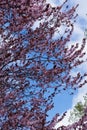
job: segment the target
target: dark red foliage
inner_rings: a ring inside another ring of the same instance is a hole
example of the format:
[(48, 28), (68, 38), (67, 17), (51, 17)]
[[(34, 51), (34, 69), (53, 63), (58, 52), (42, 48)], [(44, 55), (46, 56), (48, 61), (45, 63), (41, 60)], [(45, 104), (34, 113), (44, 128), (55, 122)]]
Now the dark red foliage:
[[(1, 39), (0, 48), (0, 129), (3, 130), (53, 130), (55, 124), (62, 120), (66, 113), (58, 120), (58, 114), (54, 117), (52, 121), (47, 122), (46, 118), (48, 117), (47, 112), (54, 107), (53, 100), (54, 96), (59, 93), (62, 89), (65, 90), (69, 88), (74, 90), (76, 88), (82, 87), (87, 81), (81, 82), (87, 74), (81, 75), (79, 72), (75, 78), (70, 75), (70, 71), (75, 67), (83, 63), (81, 59), (85, 54), (83, 51), (85, 46), (85, 38), (82, 42), (82, 46), (78, 51), (78, 44), (71, 46), (70, 50), (66, 46), (67, 42), (69, 42), (74, 28), (74, 19), (76, 15), (75, 11), (78, 5), (75, 6), (69, 9), (66, 6), (65, 10), (63, 9), (65, 4), (67, 3), (67, 0), (61, 5), (57, 7), (51, 7), (51, 5), (46, 3), (45, 0), (0, 0), (0, 35)], [(31, 29), (37, 19), (41, 24), (35, 29)], [(57, 40), (52, 40), (55, 32), (59, 35)], [(62, 27), (64, 27), (64, 33), (60, 35), (61, 32), (58, 30)], [(81, 122), (86, 121), (86, 116), (80, 121)], [(73, 126), (66, 127), (68, 128), (63, 127), (64, 130), (72, 127)], [(76, 126), (82, 123), (77, 123)], [(59, 130), (62, 128), (58, 128)]]

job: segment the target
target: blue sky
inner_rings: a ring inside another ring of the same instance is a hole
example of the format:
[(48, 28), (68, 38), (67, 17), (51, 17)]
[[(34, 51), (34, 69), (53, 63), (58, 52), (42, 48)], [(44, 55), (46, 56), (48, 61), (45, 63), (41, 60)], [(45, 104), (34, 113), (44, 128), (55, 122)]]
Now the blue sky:
[[(67, 125), (69, 123), (67, 119), (68, 119), (70, 111), (71, 110), (72, 110), (75, 104), (79, 101), (83, 101), (83, 96), (87, 91), (87, 85), (85, 85), (85, 86), (74, 93), (74, 95), (70, 95), (68, 89), (67, 91), (63, 91), (54, 98), (54, 108), (48, 113), (49, 115), (48, 119), (51, 119), (56, 113), (60, 113), (61, 114), (67, 110), (68, 112), (66, 118), (61, 122), (55, 126), (56, 128), (61, 125), (64, 124), (62, 125)], [(84, 31), (86, 27), (87, 29), (87, 15), (86, 17), (87, 11), (87, 0), (71, 0), (71, 1), (69, 0), (69, 6), (74, 5), (79, 3), (79, 7), (78, 7), (77, 11), (79, 15), (77, 19), (77, 21), (74, 26), (75, 26), (74, 29), (73, 35), (72, 35), (70, 43), (67, 45), (70, 46), (72, 44), (74, 44), (78, 42), (79, 43), (81, 43), (82, 39), (84, 36)], [(87, 63), (84, 63), (84, 64), (77, 68), (72, 71), (71, 74), (74, 75), (80, 70), (82, 72), (87, 72)], [(48, 2), (52, 4), (52, 6), (57, 6), (60, 2), (60, 4), (65, 0), (47, 0)], [(38, 26), (38, 22), (34, 27), (35, 29), (35, 26)], [(85, 51), (87, 50), (87, 46), (86, 45)], [(84, 59), (87, 58), (87, 54), (85, 58), (84, 56)], [(1, 41), (1, 37), (0, 39)]]
[[(75, 104), (79, 101), (83, 101), (83, 97), (87, 91), (87, 83), (84, 87), (78, 90), (73, 94), (75, 95), (69, 95), (69, 91), (64, 91), (60, 93), (60, 94), (55, 97), (54, 102), (54, 106), (55, 106), (49, 113), (49, 117), (48, 119), (52, 118), (56, 113), (60, 113), (61, 114), (67, 110), (68, 111), (66, 116), (64, 120), (58, 124), (56, 125), (56, 129), (59, 125), (60, 127), (63, 123), (63, 125), (67, 125), (69, 124), (68, 119), (70, 115), (70, 112), (73, 108)], [(87, 1), (85, 0), (80, 1), (82, 0), (71, 0), (73, 1), (69, 1), (69, 6), (77, 4), (79, 4), (79, 6), (77, 10), (78, 15), (79, 15), (76, 22), (74, 26), (74, 30), (73, 34), (71, 38), (71, 40), (68, 45), (70, 48), (71, 44), (74, 44), (78, 42), (79, 43), (81, 43), (82, 39), (84, 36), (84, 32), (87, 27), (87, 14), (86, 16), (87, 12)], [(77, 68), (76, 68), (70, 73), (73, 75), (75, 75), (78, 71), (82, 72), (80, 73), (87, 72), (87, 62), (83, 64)], [(51, 3), (52, 6), (57, 6), (58, 4), (63, 2), (65, 0), (47, 0), (48, 3)], [(87, 58), (87, 53), (86, 56), (85, 55), (84, 59)], [(87, 49), (87, 45), (85, 49), (84, 51), (86, 51)]]
[[(48, 114), (49, 114), (48, 120), (52, 119), (53, 116), (57, 113), (61, 114), (60, 115), (71, 107), (72, 103), (73, 95), (70, 95), (68, 90), (66, 91), (61, 91), (61, 93), (57, 95), (56, 96), (54, 99), (54, 107), (51, 111), (50, 110)], [(74, 93), (77, 94), (77, 91)]]
[[(60, 124), (57, 124), (56, 128), (60, 125), (64, 124), (66, 125), (68, 124), (68, 120), (66, 119), (68, 119), (70, 110), (72, 110), (74, 105), (79, 101), (82, 101), (83, 96), (87, 91), (87, 85), (86, 85), (81, 89), (80, 89), (73, 94), (75, 95), (70, 95), (70, 91), (66, 90), (68, 91), (63, 91), (54, 98), (54, 107), (51, 111), (50, 110), (48, 114), (49, 114), (48, 120), (52, 119), (52, 118), (56, 113), (60, 113), (61, 114), (66, 111), (68, 111), (67, 116), (64, 120), (65, 121), (60, 122)], [(73, 34), (71, 38), (71, 40), (68, 45), (69, 48), (72, 44), (78, 43), (76, 42), (81, 43), (82, 41), (83, 36), (84, 38), (84, 31), (87, 26), (87, 20), (86, 13), (87, 11), (86, 2), (87, 4), (86, 0), (80, 1), (82, 0), (71, 0), (71, 1), (69, 0), (69, 7), (71, 7), (73, 5), (79, 4), (79, 6), (77, 10), (77, 12), (79, 15), (76, 22), (74, 26), (74, 30)], [(71, 72), (71, 75), (76, 75), (76, 74), (80, 69), (80, 72), (87, 72), (86, 64), (87, 64), (86, 62), (85, 64), (75, 69)], [(65, 0), (47, 0), (48, 3), (51, 3), (52, 6), (56, 6), (62, 3)], [(36, 21), (32, 28), (35, 29), (38, 25), (39, 27), (39, 22), (37, 21)], [(55, 40), (56, 38), (57, 34), (56, 36), (55, 34)], [(86, 49), (84, 50), (87, 50), (87, 46)]]
[[(66, 116), (64, 120), (55, 126), (57, 129), (57, 127), (63, 125), (61, 124), (66, 125), (68, 125), (69, 124), (68, 119), (68, 118), (70, 114), (70, 112), (73, 108), (75, 104), (79, 101), (83, 101), (83, 97), (85, 94), (86, 92), (87, 94), (87, 83), (85, 86), (74, 93), (74, 95), (69, 95), (69, 91), (65, 91), (61, 93), (55, 97), (54, 102), (55, 106), (54, 109), (49, 112), (49, 119), (53, 117), (52, 116), (59, 112), (61, 114), (67, 110), (68, 111)], [(87, 15), (86, 17), (87, 11), (87, 1), (85, 0), (80, 1), (82, 0), (71, 0), (73, 1), (68, 1), (70, 2), (69, 5), (69, 6), (77, 4), (79, 4), (79, 6), (77, 10), (78, 15), (79, 15), (76, 22), (74, 26), (74, 31), (72, 36), (71, 39), (70, 43), (67, 45), (70, 46), (72, 44), (74, 44), (78, 42), (79, 43), (81, 43), (82, 39), (84, 36), (84, 31), (87, 27)], [(74, 75), (79, 71), (83, 73), (83, 72), (87, 72), (87, 62), (83, 64), (79, 67), (74, 69), (71, 73), (73, 75)], [(46, 1), (49, 2), (53, 5), (51, 6), (55, 6), (59, 4), (57, 3), (60, 1), (61, 4), (64, 0), (54, 0), (55, 1), (51, 0)], [(87, 58), (87, 53), (86, 56), (85, 55), (84, 59)], [(87, 46), (86, 45), (85, 51), (87, 50)]]

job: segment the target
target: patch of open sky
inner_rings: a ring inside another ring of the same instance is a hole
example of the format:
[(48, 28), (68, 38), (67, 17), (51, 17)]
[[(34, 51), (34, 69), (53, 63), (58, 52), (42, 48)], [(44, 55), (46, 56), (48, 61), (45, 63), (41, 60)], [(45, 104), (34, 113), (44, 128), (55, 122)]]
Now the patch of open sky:
[(74, 95), (76, 94), (77, 94), (78, 91), (77, 90), (73, 93), (75, 94), (73, 95), (70, 95), (70, 90), (63, 91), (63, 89), (61, 92), (54, 97), (54, 108), (48, 112), (49, 117), (48, 115), (47, 120), (51, 120), (52, 119), (55, 114), (56, 116), (56, 112), (57, 113), (61, 114), (66, 111), (70, 108), (71, 108), (72, 100)]
[(50, 70), (53, 69), (54, 65), (51, 61), (50, 63), (48, 62), (46, 63), (45, 64), (46, 70)]
[(3, 43), (3, 38), (1, 36), (0, 34), (0, 48), (3, 44), (2, 41)]
[(87, 29), (87, 20), (85, 18), (79, 17), (77, 23), (81, 26), (79, 27), (83, 30), (85, 30), (86, 27)]
[(26, 58), (29, 59), (33, 60), (34, 58), (39, 56), (39, 53), (35, 53), (37, 52), (31, 50), (31, 51), (26, 54)]
[(54, 7), (59, 6), (66, 0), (53, 0), (55, 1), (51, 0), (46, 0), (46, 2), (51, 4), (53, 8)]
[(22, 29), (20, 32), (21, 35), (25, 35), (29, 32), (25, 29)]
[(10, 23), (8, 22), (6, 22), (3, 27), (4, 29), (10, 26)]
[(23, 39), (23, 46), (25, 49), (28, 45), (29, 41), (25, 39), (24, 41)]
[(40, 26), (41, 21), (36, 20), (31, 28), (32, 29), (34, 30)]
[(71, 40), (74, 42), (78, 40), (79, 40), (80, 36), (79, 36), (78, 32), (76, 32), (71, 36)]

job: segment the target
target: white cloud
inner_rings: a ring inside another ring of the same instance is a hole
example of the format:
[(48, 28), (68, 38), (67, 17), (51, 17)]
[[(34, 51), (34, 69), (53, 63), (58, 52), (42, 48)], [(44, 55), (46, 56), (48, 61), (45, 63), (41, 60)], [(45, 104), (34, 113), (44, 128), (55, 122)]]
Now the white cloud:
[(34, 30), (38, 27), (39, 27), (41, 21), (37, 21), (39, 20), (35, 21), (32, 27), (30, 27)]
[(70, 124), (69, 120), (70, 114), (70, 110), (71, 110), (70, 108), (67, 112), (67, 113), (64, 119), (58, 123), (55, 127), (56, 129), (61, 126), (63, 125), (66, 126)]
[[(75, 37), (72, 37), (76, 39), (71, 39), (73, 40), (68, 44), (72, 45), (70, 43), (77, 42), (77, 43), (81, 43), (82, 39), (84, 36), (84, 28), (87, 28), (87, 23), (86, 25), (82, 25), (86, 22), (85, 21), (87, 22), (87, 15), (86, 17), (87, 11), (87, 3), (86, 5), (87, 1), (85, 0), (80, 1), (82, 0), (76, 0), (75, 3), (79, 3), (79, 7), (78, 7), (77, 11), (80, 17), (80, 19), (82, 19), (81, 23), (78, 23), (74, 25), (74, 33), (73, 31), (74, 35), (73, 36)], [(77, 94), (73, 96), (72, 104), (71, 108), (67, 110), (67, 113), (65, 118), (59, 123), (54, 127), (57, 128), (60, 126), (64, 125), (66, 126), (70, 124), (70, 122), (68, 120), (70, 115), (70, 111), (73, 110), (74, 106), (78, 103), (77, 102), (81, 101), (84, 102), (83, 96), (87, 93), (87, 84), (83, 86), (83, 87), (79, 89)], [(81, 70), (83, 72), (87, 72), (87, 62), (83, 64), (83, 65), (79, 67), (77, 71)], [(76, 73), (75, 69), (72, 73), (72, 75), (75, 75)], [(84, 50), (87, 51), (87, 43), (86, 46)], [(84, 57), (87, 58), (87, 55)]]
[(87, 0), (77, 0), (74, 2), (79, 4), (78, 10), (77, 8), (77, 11), (79, 15), (80, 16), (85, 19), (87, 20), (86, 13), (87, 15)]
[(77, 103), (77, 102), (81, 101), (84, 102), (84, 98), (83, 97), (87, 92), (87, 84), (85, 85), (83, 85), (85, 86), (79, 89), (77, 94), (73, 97), (73, 100), (72, 107), (76, 105)]
[(3, 38), (2, 38), (0, 34), (0, 47), (2, 47)]
[(55, 2), (55, 0), (54, 1), (52, 0), (47, 0), (46, 2), (51, 4), (52, 8), (53, 7), (57, 6)]
[(75, 23), (74, 25), (74, 29), (73, 34), (75, 38), (75, 42), (77, 40), (81, 41), (82, 39), (83, 36), (84, 38), (84, 31), (81, 29), (80, 24)]

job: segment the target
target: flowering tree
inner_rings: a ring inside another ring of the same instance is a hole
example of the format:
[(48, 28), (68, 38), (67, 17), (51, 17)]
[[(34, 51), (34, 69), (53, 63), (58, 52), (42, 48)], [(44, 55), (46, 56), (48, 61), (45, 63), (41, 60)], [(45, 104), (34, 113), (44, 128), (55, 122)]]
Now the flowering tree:
[[(68, 8), (67, 4), (67, 0), (61, 5), (56, 7), (53, 7), (44, 0), (3, 0), (5, 1), (0, 0), (0, 35), (1, 39), (0, 48), (0, 129), (3, 130), (53, 130), (56, 123), (63, 119), (65, 112), (62, 117), (58, 119), (58, 114), (55, 115), (52, 121), (46, 121), (47, 116), (47, 112), (54, 107), (53, 101), (53, 97), (61, 91), (62, 89), (65, 90), (69, 89), (76, 90), (76, 88), (82, 87), (87, 81), (83, 81), (83, 77), (87, 76), (87, 74), (82, 75), (78, 72), (76, 77), (72, 77), (69, 72), (75, 67), (79, 65), (84, 62), (81, 58), (86, 54), (83, 52), (85, 45), (85, 39), (83, 39), (81, 48), (78, 50), (78, 43), (68, 49), (66, 45), (70, 40), (74, 27), (74, 21), (76, 17), (75, 11), (78, 5), (71, 7), (73, 8)], [(39, 26), (34, 29), (32, 28), (35, 22), (39, 21)], [(54, 40), (55, 32), (58, 36), (57, 40)], [(63, 28), (63, 32), (61, 32), (61, 28)], [(62, 128), (58, 128), (59, 130)]]

